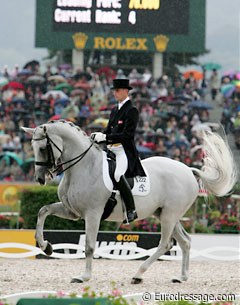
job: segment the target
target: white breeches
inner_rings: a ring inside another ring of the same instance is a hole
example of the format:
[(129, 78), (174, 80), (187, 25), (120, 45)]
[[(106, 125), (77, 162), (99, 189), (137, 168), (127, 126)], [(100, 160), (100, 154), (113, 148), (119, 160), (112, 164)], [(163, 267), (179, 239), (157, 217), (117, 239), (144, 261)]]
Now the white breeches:
[(128, 160), (124, 150), (123, 146), (116, 146), (118, 147), (110, 146), (112, 147), (108, 147), (116, 156), (116, 167), (114, 175), (115, 180), (116, 180), (118, 183), (122, 175), (124, 175), (128, 167)]

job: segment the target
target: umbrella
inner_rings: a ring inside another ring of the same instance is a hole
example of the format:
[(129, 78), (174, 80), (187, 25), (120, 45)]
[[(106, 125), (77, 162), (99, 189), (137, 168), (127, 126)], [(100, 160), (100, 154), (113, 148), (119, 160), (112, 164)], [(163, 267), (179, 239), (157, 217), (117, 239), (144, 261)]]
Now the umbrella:
[(98, 124), (102, 125), (102, 127), (106, 128), (108, 123), (108, 119), (102, 118), (98, 118), (93, 121), (94, 124)]
[(233, 70), (227, 70), (229, 71), (225, 71), (223, 74), (223, 76), (227, 76), (231, 79), (233, 79), (235, 74), (235, 71)]
[(186, 94), (184, 95), (176, 95), (174, 98), (174, 100), (177, 99), (185, 101), (191, 101), (192, 100), (192, 96)]
[(20, 109), (17, 108), (15, 109), (13, 109), (13, 113), (18, 114), (23, 114), (24, 115), (29, 113), (29, 111), (22, 108), (18, 108)]
[(26, 69), (31, 68), (31, 70), (35, 70), (36, 66), (39, 66), (40, 65), (39, 61), (35, 60), (32, 60), (28, 62), (24, 65), (23, 69)]
[(203, 64), (203, 68), (206, 70), (215, 70), (213, 69), (218, 70), (219, 70), (223, 67), (219, 64), (210, 62), (209, 63)]
[(59, 98), (61, 99), (57, 99), (54, 104), (57, 105), (55, 104), (60, 104), (64, 107), (68, 106), (66, 105), (71, 101), (67, 98)]
[(185, 71), (187, 72), (183, 73), (184, 78), (187, 79), (191, 76), (196, 80), (200, 80), (203, 79), (203, 73), (199, 71), (195, 70), (188, 70), (190, 71)]
[(6, 160), (6, 161), (9, 166), (12, 162), (12, 160), (14, 160), (19, 164), (17, 165), (21, 166), (23, 162), (16, 153), (12, 152), (3, 152), (5, 153), (1, 153), (0, 156), (0, 160), (2, 159)]
[(136, 100), (142, 104), (146, 104), (147, 103), (151, 104), (151, 100), (148, 98), (143, 97), (141, 98), (138, 100)]
[(75, 82), (74, 88), (81, 88), (85, 90), (91, 89), (90, 88), (90, 84), (85, 82), (79, 81), (76, 83)]
[(49, 121), (57, 120), (61, 119), (61, 115), (54, 115), (48, 119), (50, 120)]
[(237, 87), (239, 87), (240, 85), (240, 80), (233, 80), (232, 83)]
[(139, 145), (136, 146), (136, 147), (138, 151), (138, 152), (143, 153), (152, 153), (152, 150), (149, 148), (145, 146)]
[(8, 79), (4, 77), (0, 77), (0, 87), (7, 85), (9, 83)]
[(96, 72), (98, 75), (104, 75), (108, 78), (114, 79), (116, 75), (116, 72), (114, 70), (107, 66), (99, 68)]
[(133, 87), (145, 87), (146, 85), (147, 84), (140, 80), (135, 80), (133, 81), (129, 84)]
[(24, 69), (20, 71), (16, 74), (19, 76), (26, 76), (34, 74), (33, 73), (33, 72), (27, 69)]
[(66, 63), (62, 63), (64, 64), (59, 65), (59, 68), (63, 70), (68, 70), (72, 68), (71, 64)]
[(185, 102), (179, 99), (175, 99), (177, 100), (174, 100), (170, 102), (167, 103), (167, 105), (172, 106), (184, 106), (185, 104)]
[(49, 91), (43, 95), (42, 96), (41, 98), (44, 99), (48, 99), (51, 94), (54, 99), (59, 98), (64, 98), (68, 99), (68, 97), (63, 91), (57, 90), (51, 90)]
[(29, 83), (42, 83), (46, 80), (45, 79), (43, 76), (37, 75), (33, 75), (28, 77), (26, 82)]
[(139, 153), (140, 157), (141, 158), (145, 158), (153, 155), (153, 151), (149, 148), (141, 145), (137, 145), (136, 147)]
[(66, 82), (66, 79), (61, 75), (53, 75), (49, 77), (48, 78), (49, 81), (53, 81), (57, 83), (61, 83)]
[(188, 107), (191, 108), (203, 109), (208, 110), (213, 109), (213, 106), (206, 102), (201, 100), (195, 100), (188, 104)]
[(240, 80), (240, 72), (238, 72), (235, 74), (235, 78), (238, 80)]
[(221, 89), (222, 90), (220, 90), (224, 97), (230, 97), (235, 90), (236, 89), (234, 84), (226, 84), (222, 86)]
[(76, 96), (84, 93), (85, 94), (87, 93), (82, 89), (75, 89), (71, 91), (71, 96)]
[(46, 116), (48, 116), (46, 115), (48, 114), (43, 111), (37, 110), (33, 112), (36, 114), (34, 115), (41, 115), (44, 116), (42, 115)]
[(65, 88), (68, 90), (69, 93), (73, 88), (69, 83), (63, 82), (65, 83), (59, 83), (59, 84), (55, 86), (54, 90), (61, 90)]
[(26, 99), (17, 97), (14, 97), (11, 102), (15, 104), (19, 104), (17, 103), (23, 104), (27, 104), (28, 102)]
[(11, 81), (13, 82), (10, 82), (3, 87), (2, 90), (5, 91), (3, 90), (8, 90), (10, 88), (15, 89), (24, 90), (24, 88), (23, 84), (20, 83), (15, 81)]
[(85, 72), (79, 72), (81, 73), (77, 73), (73, 76), (76, 81), (80, 79), (84, 78), (88, 81), (92, 79), (92, 77), (89, 73)]

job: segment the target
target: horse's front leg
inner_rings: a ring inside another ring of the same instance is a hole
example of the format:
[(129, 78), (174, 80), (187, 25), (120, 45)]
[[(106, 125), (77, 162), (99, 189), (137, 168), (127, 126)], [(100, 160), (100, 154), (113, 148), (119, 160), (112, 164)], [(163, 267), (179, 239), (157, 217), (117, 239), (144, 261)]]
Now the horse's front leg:
[(91, 211), (91, 214), (86, 215), (85, 220), (86, 241), (85, 249), (86, 263), (86, 267), (85, 272), (83, 275), (77, 276), (74, 277), (71, 282), (74, 283), (81, 283), (90, 280), (92, 272), (92, 262), (95, 248), (96, 244), (97, 236), (99, 228), (100, 222), (101, 214), (96, 211)]
[(38, 214), (38, 217), (36, 229), (35, 238), (41, 250), (43, 250), (47, 255), (51, 255), (53, 251), (52, 248), (51, 244), (46, 240), (44, 240), (43, 234), (43, 230), (46, 217), (50, 215), (54, 215), (63, 218), (72, 220), (76, 220), (80, 217), (78, 217), (65, 207), (62, 202), (57, 202), (59, 203), (55, 203), (44, 206), (41, 208)]

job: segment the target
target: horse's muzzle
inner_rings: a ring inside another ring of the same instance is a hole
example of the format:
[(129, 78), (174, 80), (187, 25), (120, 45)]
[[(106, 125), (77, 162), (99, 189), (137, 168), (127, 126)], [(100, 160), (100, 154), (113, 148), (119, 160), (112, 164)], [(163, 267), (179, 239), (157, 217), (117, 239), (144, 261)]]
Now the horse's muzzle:
[(40, 185), (44, 185), (45, 183), (45, 179), (40, 177), (39, 177), (35, 179), (37, 180), (36, 181), (40, 183)]
[(42, 167), (36, 166), (35, 169), (35, 180), (42, 185), (46, 184), (45, 183), (45, 181), (46, 167), (44, 166), (40, 166)]

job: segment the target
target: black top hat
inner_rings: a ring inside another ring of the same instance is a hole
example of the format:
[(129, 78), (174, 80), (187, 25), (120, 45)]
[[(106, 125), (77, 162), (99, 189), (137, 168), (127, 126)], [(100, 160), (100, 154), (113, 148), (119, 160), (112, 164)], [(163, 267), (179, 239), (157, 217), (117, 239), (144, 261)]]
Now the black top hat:
[(130, 90), (133, 89), (133, 88), (129, 86), (129, 79), (114, 79), (113, 82), (113, 87), (110, 89), (126, 89)]

